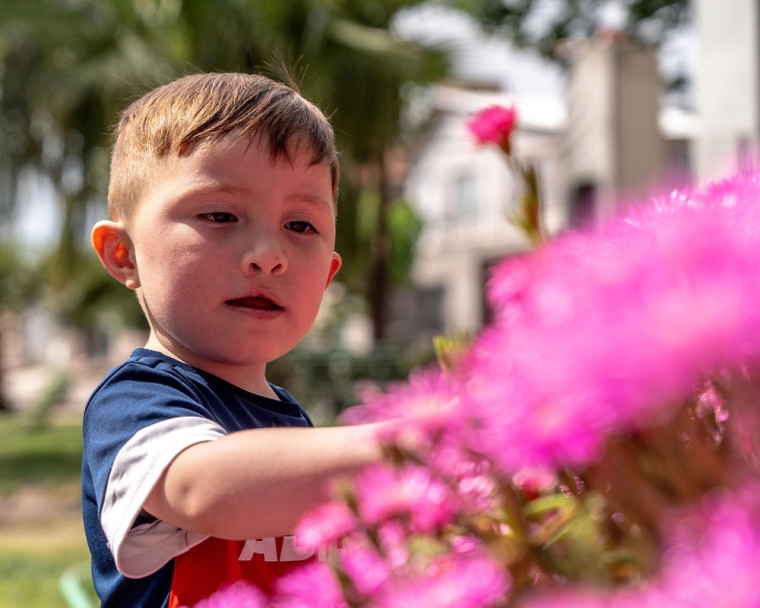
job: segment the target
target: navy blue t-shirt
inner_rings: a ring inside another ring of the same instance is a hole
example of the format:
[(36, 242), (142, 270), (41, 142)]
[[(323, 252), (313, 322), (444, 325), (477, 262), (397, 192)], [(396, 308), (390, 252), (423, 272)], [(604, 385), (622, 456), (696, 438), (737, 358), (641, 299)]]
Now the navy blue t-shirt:
[(85, 531), (92, 557), (93, 580), (104, 607), (159, 607), (191, 605), (215, 591), (221, 582), (246, 577), (264, 588), (295, 563), (310, 557), (297, 551), (292, 537), (246, 541), (220, 541), (155, 520), (142, 511), (142, 504), (169, 463), (184, 449), (199, 442), (214, 440), (239, 430), (269, 427), (312, 427), (309, 417), (286, 390), (272, 386), (280, 401), (249, 393), (219, 378), (152, 350), (138, 349), (123, 364), (111, 370), (90, 397), (83, 416), (84, 450), (82, 472), (83, 512)]

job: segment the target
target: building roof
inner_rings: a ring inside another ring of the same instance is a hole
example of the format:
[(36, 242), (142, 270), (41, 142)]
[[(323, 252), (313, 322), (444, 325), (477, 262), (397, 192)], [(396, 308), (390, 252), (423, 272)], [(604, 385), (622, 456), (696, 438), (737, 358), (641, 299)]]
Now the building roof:
[[(434, 111), (452, 114), (467, 115), (475, 113), (491, 105), (507, 105), (515, 103), (518, 113), (518, 129), (547, 132), (559, 132), (565, 129), (568, 115), (566, 99), (561, 95), (539, 94), (512, 94), (499, 91), (472, 89), (449, 84), (435, 85), (432, 92), (432, 105)], [(670, 105), (663, 105), (660, 111), (658, 122), (663, 135), (669, 139), (690, 139), (696, 136), (698, 128), (698, 118), (693, 112)]]

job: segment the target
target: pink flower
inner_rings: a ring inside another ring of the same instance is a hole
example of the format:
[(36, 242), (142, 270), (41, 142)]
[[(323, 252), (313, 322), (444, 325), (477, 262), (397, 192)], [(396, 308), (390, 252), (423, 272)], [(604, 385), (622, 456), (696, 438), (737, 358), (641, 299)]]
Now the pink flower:
[(402, 571), (407, 568), (410, 558), (410, 550), (407, 544), (407, 540), (408, 532), (398, 519), (392, 519), (383, 523), (377, 527), (377, 534), (380, 552), (384, 557), (389, 568), (395, 571)]
[(299, 545), (309, 549), (313, 549), (339, 539), (354, 529), (358, 525), (356, 519), (345, 504), (336, 502), (329, 502), (320, 506), (302, 518), (295, 532)]
[(373, 422), (403, 418), (410, 419), (419, 419), (422, 423), (435, 425), (451, 417), (456, 404), (452, 403), (458, 395), (459, 387), (457, 383), (436, 369), (413, 370), (407, 381), (390, 383), (385, 393), (376, 389), (364, 391), (361, 405), (350, 408), (340, 416), (343, 421), (350, 424)]
[(457, 555), (439, 560), (435, 565), (419, 575), (396, 579), (387, 585), (384, 593), (380, 593), (376, 604), (378, 608), (418, 608), (424, 606), (434, 606), (438, 608), (485, 608), (493, 605), (505, 596), (510, 586), (508, 575), (499, 565), (483, 555)]
[(479, 144), (487, 144), (492, 143), (497, 145), (507, 153), (509, 153), (510, 141), (510, 136), (516, 121), (516, 109), (514, 105), (507, 107), (495, 105), (483, 110), (474, 115), (467, 123), (467, 127)]
[[(276, 594), (271, 604), (271, 608), (347, 608), (348, 604), (344, 601), (341, 588), (335, 575), (325, 563), (316, 561), (296, 569), (278, 581), (276, 589)], [(235, 608), (234, 604), (229, 604), (230, 608)]]
[(384, 438), (390, 441), (395, 441), (411, 448), (417, 448), (428, 445), (432, 437), (451, 429), (461, 423), (460, 403), (457, 397), (461, 389), (456, 381), (435, 369), (413, 371), (406, 383), (399, 382), (390, 385), (384, 393), (377, 390), (367, 391), (362, 395), (362, 404), (346, 410), (341, 416), (341, 421), (350, 424), (395, 420), (400, 421), (398, 425), (388, 427)]
[(433, 478), (431, 471), (425, 466), (407, 465), (400, 470), (391, 469), (381, 464), (377, 464), (369, 467), (359, 475), (356, 481), (357, 502), (360, 515), (363, 521), (370, 524), (380, 523), (388, 519), (400, 517), (408, 523), (409, 529), (414, 532), (429, 532), (437, 527), (450, 522), (455, 510), (455, 502), (448, 488), (441, 482)]
[(557, 478), (555, 473), (546, 469), (526, 469), (516, 473), (513, 477), (513, 483), (524, 493), (528, 500), (532, 500), (536, 498), (556, 484)]
[(456, 494), (461, 504), (460, 510), (466, 513), (475, 513), (479, 511), (492, 511), (497, 505), (497, 490), (496, 483), (490, 475), (490, 467), (487, 461), (475, 462), (470, 460), (462, 459), (453, 468)]
[(266, 596), (257, 588), (245, 581), (238, 581), (230, 585), (224, 586), (208, 598), (194, 605), (194, 608), (267, 608), (268, 604)]
[[(365, 596), (369, 596), (377, 592), (389, 577), (391, 569), (388, 559), (380, 556), (375, 550), (356, 544), (352, 544), (346, 554), (344, 559), (341, 563), (341, 568), (345, 574), (351, 581), (358, 592)], [(408, 556), (403, 549), (403, 564)]]

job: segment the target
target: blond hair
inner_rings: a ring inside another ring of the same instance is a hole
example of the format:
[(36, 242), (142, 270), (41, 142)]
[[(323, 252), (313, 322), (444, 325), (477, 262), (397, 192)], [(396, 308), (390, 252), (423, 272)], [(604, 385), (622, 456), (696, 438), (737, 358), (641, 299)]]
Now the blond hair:
[(260, 138), (267, 143), (273, 159), (285, 157), (289, 162), (302, 148), (310, 151), (312, 164), (325, 163), (330, 167), (334, 199), (336, 197), (339, 177), (338, 158), (332, 127), (321, 111), (291, 88), (260, 75), (233, 73), (210, 73), (186, 76), (153, 90), (130, 105), (122, 114), (114, 133), (108, 199), (108, 210), (110, 219), (126, 221), (133, 216), (151, 171), (160, 159), (169, 155), (181, 156), (198, 143), (219, 140), (233, 131), (251, 139)]

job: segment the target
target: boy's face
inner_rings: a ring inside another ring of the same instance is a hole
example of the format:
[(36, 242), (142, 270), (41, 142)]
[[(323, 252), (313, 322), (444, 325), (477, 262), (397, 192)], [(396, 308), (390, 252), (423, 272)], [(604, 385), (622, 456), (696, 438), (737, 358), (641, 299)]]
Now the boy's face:
[(324, 291), (340, 267), (340, 257), (333, 251), (335, 239), (335, 213), (330, 170), (326, 164), (310, 165), (310, 154), (299, 151), (292, 165), (284, 158), (272, 161), (266, 144), (232, 137), (200, 146), (189, 154), (162, 160), (148, 185), (135, 217), (125, 226), (132, 248), (135, 280), (127, 286), (137, 288), (152, 329), (150, 344), (190, 364), (228, 379), (242, 368), (260, 368), (295, 347), (313, 323)]

